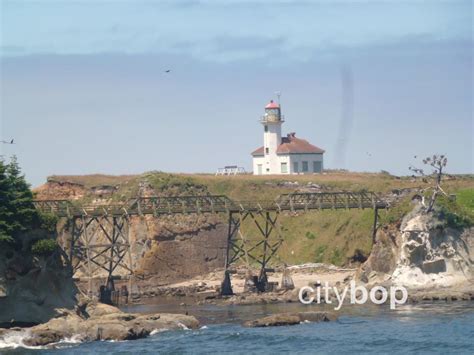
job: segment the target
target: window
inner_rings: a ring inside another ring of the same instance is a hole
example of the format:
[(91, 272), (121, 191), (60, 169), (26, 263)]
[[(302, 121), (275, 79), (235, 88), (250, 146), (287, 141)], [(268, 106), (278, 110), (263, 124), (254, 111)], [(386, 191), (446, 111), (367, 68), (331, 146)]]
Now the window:
[(313, 172), (318, 173), (322, 171), (322, 162), (318, 161), (314, 161), (313, 164)]
[(269, 172), (271, 170), (268, 168), (266, 168), (266, 171)]
[(268, 147), (266, 148), (265, 149), (266, 154), (269, 154), (269, 148)]
[(293, 170), (296, 174), (299, 170), (298, 165), (298, 162), (294, 162), (293, 165)]
[(307, 172), (309, 171), (308, 167), (308, 163), (307, 161), (303, 161), (302, 164), (302, 172)]
[(264, 127), (264, 131), (267, 132), (268, 132), (268, 127), (266, 124)]
[(281, 165), (281, 173), (287, 173), (288, 171), (288, 167), (286, 162), (282, 162)]

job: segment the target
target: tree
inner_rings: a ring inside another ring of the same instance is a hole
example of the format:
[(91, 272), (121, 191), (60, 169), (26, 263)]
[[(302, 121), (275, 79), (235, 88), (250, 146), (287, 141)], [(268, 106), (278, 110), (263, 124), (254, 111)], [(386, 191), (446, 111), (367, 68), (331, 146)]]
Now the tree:
[(12, 230), (11, 226), (8, 221), (11, 219), (11, 209), (8, 180), (6, 172), (7, 168), (3, 160), (0, 160), (0, 242), (12, 242), (13, 240), (11, 234), (12, 234)]
[(16, 157), (12, 157), (11, 162), (7, 165), (4, 161), (0, 160), (0, 241), (12, 241), (22, 232), (32, 229), (38, 225), (39, 219), (38, 214), (33, 205), (33, 195), (27, 182), (21, 172)]
[(422, 160), (423, 164), (430, 166), (432, 169), (432, 173), (430, 176), (426, 175), (423, 169), (417, 168), (410, 165), (409, 169), (418, 175), (423, 176), (426, 178), (433, 178), (434, 181), (432, 186), (428, 188), (433, 190), (432, 194), (428, 202), (428, 206), (425, 205), (427, 204), (423, 201), (424, 206), (427, 207), (427, 212), (432, 211), (437, 197), (439, 194), (443, 194), (447, 196), (446, 192), (441, 188), (441, 184), (444, 172), (443, 171), (447, 164), (447, 157), (444, 155), (433, 155), (432, 157), (428, 157)]
[(14, 229), (14, 233), (22, 232), (30, 229), (37, 225), (38, 219), (38, 215), (33, 203), (33, 194), (30, 189), (30, 187), (21, 171), (15, 156), (13, 156), (6, 169), (11, 198), (11, 210), (14, 218), (11, 221)]

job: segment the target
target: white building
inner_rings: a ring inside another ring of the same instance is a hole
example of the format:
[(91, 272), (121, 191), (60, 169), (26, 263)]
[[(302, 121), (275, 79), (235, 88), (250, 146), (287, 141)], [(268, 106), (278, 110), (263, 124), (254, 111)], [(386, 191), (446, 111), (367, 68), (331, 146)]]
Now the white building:
[(285, 117), (281, 115), (280, 105), (272, 101), (265, 107), (265, 114), (260, 121), (264, 128), (264, 145), (253, 152), (253, 171), (254, 175), (282, 174), (301, 174), (318, 173), (322, 171), (323, 167), (323, 158), (324, 150), (311, 144), (307, 141), (301, 138), (297, 138), (295, 133), (290, 133), (286, 137), (282, 137), (281, 132), (281, 127)]

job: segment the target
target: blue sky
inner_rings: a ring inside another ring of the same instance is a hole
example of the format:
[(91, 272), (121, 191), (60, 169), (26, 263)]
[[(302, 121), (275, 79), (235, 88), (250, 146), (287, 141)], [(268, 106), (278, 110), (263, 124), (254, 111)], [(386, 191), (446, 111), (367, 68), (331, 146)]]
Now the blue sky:
[[(277, 90), (282, 91), (282, 108), (287, 119), (283, 131), (291, 131), (326, 150), (326, 167), (366, 171), (387, 170), (396, 174), (407, 174), (414, 155), (422, 156), (437, 152), (447, 154), (451, 172), (473, 172), (472, 3), (468, 1), (192, 1), (1, 1), (1, 126), (1, 139), (15, 138), (19, 144), (1, 147), (1, 155), (17, 154), (29, 181), (37, 186), (50, 174), (135, 173), (151, 170), (182, 172), (212, 172), (222, 165), (238, 164), (250, 169), (252, 150), (261, 145), (262, 130), (257, 121), (265, 104)], [(349, 114), (343, 96), (343, 73), (349, 73), (353, 89), (353, 108)]]

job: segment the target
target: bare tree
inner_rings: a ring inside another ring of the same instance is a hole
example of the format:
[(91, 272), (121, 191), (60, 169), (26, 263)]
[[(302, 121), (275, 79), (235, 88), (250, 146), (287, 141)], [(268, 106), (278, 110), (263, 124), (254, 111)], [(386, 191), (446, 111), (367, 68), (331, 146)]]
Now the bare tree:
[(410, 166), (409, 169), (419, 176), (423, 176), (426, 182), (428, 178), (432, 178), (434, 180), (433, 185), (428, 188), (433, 190), (432, 194), (428, 202), (428, 207), (423, 199), (422, 201), (423, 205), (427, 208), (427, 212), (432, 211), (437, 197), (440, 194), (447, 196), (446, 192), (442, 189), (441, 184), (444, 172), (443, 170), (447, 164), (447, 157), (444, 155), (433, 155), (432, 157), (428, 157), (422, 160), (423, 164), (424, 164), (432, 168), (432, 171), (430, 175), (426, 175), (423, 169)]

